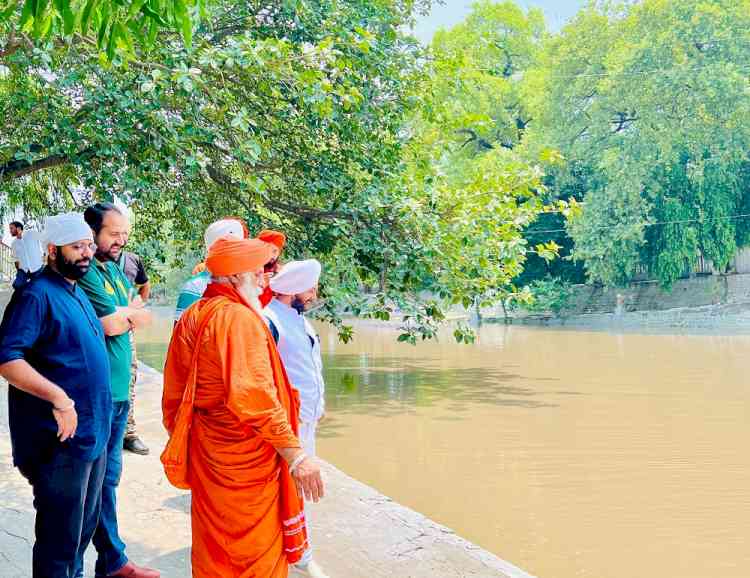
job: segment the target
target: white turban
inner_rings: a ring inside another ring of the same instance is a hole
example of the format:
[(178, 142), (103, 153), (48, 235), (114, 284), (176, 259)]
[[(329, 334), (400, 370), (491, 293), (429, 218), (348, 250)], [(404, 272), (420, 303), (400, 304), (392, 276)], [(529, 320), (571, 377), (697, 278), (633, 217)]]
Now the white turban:
[(321, 272), (321, 264), (315, 259), (300, 261), (292, 261), (283, 266), (282, 271), (270, 278), (270, 286), (273, 292), (285, 295), (294, 295), (302, 293), (311, 289), (317, 285)]
[(45, 245), (52, 244), (59, 246), (67, 245), (84, 240), (93, 241), (93, 233), (91, 229), (84, 219), (83, 215), (78, 213), (67, 213), (48, 217), (46, 224), (46, 230), (43, 237)]
[(206, 250), (210, 249), (211, 245), (220, 238), (227, 237), (241, 239), (245, 238), (244, 229), (241, 222), (235, 219), (223, 219), (213, 223), (207, 227), (204, 236)]

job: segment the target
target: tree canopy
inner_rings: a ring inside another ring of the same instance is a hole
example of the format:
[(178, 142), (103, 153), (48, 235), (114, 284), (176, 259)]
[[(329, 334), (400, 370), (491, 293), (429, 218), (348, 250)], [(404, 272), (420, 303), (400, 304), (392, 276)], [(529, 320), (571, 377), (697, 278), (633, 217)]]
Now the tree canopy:
[[(137, 248), (165, 270), (176, 268), (190, 251), (199, 251), (203, 227), (226, 214), (243, 216), (252, 228), (277, 227), (289, 234), (289, 256), (319, 256), (324, 262), (328, 318), (337, 322), (341, 310), (387, 320), (398, 309), (402, 314), (405, 342), (431, 336), (451, 305), (482, 306), (509, 299), (530, 299), (527, 283), (551, 276), (578, 281), (584, 269), (589, 281), (618, 284), (645, 269), (668, 287), (700, 254), (721, 270), (750, 238), (749, 92), (750, 14), (748, 0), (593, 2), (557, 34), (547, 30), (540, 10), (525, 11), (512, 2), (479, 1), (465, 22), (438, 34), (425, 48), (406, 32), (430, 0), (322, 0), (176, 2), (102, 0), (37, 2), (5, 2), (0, 21), (0, 195), (3, 207), (21, 207), (29, 216), (41, 216), (117, 195), (135, 208)], [(459, 326), (455, 337), (470, 340), (470, 334)]]
[[(5, 206), (22, 206), (29, 215), (44, 215), (116, 195), (130, 203), (138, 216), (135, 237), (149, 257), (175, 265), (186, 249), (199, 249), (203, 227), (217, 217), (236, 214), (246, 218), (253, 229), (270, 226), (284, 230), (290, 238), (290, 256), (317, 255), (326, 265), (324, 284), (331, 319), (344, 309), (386, 320), (397, 307), (404, 315), (404, 341), (433, 336), (449, 305), (478, 303), (488, 299), (518, 273), (528, 250), (521, 232), (540, 210), (541, 170), (505, 146), (470, 151), (457, 127), (443, 122), (454, 99), (447, 85), (455, 71), (469, 79), (483, 63), (457, 62), (450, 51), (433, 56), (404, 31), (424, 4), (403, 0), (379, 2), (329, 0), (315, 3), (299, 1), (273, 4), (223, 1), (206, 4), (200, 26), (194, 28), (190, 47), (168, 30), (155, 36), (148, 50), (135, 47), (132, 57), (115, 53), (111, 63), (102, 64), (94, 42), (51, 42), (44, 46), (24, 46), (0, 57), (0, 122), (9, 128), (0, 135), (0, 178)], [(498, 105), (490, 114), (506, 109), (498, 123), (515, 119), (512, 105)], [(502, 69), (487, 76), (504, 78)], [(485, 137), (500, 142), (509, 136)], [(459, 340), (470, 335), (459, 328)]]
[(748, 244), (750, 195), (747, 166), (750, 141), (750, 93), (748, 89), (750, 46), (750, 4), (745, 0), (675, 1), (646, 0), (636, 3), (600, 2), (582, 11), (559, 34), (551, 37), (540, 61), (527, 81), (534, 102), (529, 104), (538, 120), (530, 130), (532, 140), (561, 151), (566, 164), (553, 173), (560, 191), (573, 188), (583, 191), (583, 213), (568, 224), (574, 243), (573, 257), (583, 262), (590, 279), (612, 285), (628, 281), (641, 266), (667, 286), (683, 274), (701, 255), (723, 271), (739, 247)]

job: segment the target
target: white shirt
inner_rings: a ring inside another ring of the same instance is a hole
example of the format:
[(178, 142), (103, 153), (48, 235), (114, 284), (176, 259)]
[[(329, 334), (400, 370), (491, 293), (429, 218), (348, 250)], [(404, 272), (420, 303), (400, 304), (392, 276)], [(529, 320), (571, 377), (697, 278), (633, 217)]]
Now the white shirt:
[(22, 239), (16, 238), (11, 245), (13, 255), (16, 261), (18, 261), (21, 269), (29, 273), (34, 273), (43, 267), (43, 251), (39, 233), (32, 230), (28, 230), (23, 233)]
[(274, 298), (263, 311), (266, 320), (273, 323), (279, 334), (277, 347), (292, 386), (299, 391), (301, 400), (300, 419), (302, 423), (316, 423), (322, 416), (325, 410), (325, 388), (322, 371), (322, 362), (320, 340), (311, 324), (293, 308), (282, 303)]

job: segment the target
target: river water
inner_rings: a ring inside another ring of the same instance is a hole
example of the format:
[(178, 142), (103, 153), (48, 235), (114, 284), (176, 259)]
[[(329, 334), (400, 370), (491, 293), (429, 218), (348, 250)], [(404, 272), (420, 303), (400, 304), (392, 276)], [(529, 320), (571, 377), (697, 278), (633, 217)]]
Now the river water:
[[(750, 377), (748, 336), (684, 335), (654, 335), (491, 325), (481, 328), (477, 345), (457, 345), (448, 337), (414, 347), (397, 343), (395, 329), (361, 323), (352, 344), (339, 344), (333, 332), (320, 327), (326, 368), (328, 417), (320, 429), (319, 453), (342, 470), (541, 578), (746, 578), (750, 577), (750, 451)], [(139, 338), (139, 356), (148, 363), (160, 368), (171, 323), (163, 321)]]

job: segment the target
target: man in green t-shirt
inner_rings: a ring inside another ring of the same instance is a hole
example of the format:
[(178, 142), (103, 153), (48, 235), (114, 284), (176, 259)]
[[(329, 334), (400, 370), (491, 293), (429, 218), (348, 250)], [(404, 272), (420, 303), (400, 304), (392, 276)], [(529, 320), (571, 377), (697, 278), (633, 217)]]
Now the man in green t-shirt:
[[(127, 238), (128, 222), (120, 210), (110, 203), (98, 203), (85, 210), (84, 217), (94, 234), (94, 241), (97, 246), (95, 258), (88, 272), (79, 282), (80, 286), (87, 295), (103, 326), (110, 365), (113, 407), (111, 432), (107, 446), (107, 462), (102, 494), (101, 512), (98, 525), (92, 541), (98, 553), (95, 569), (96, 577), (159, 578), (160, 572), (140, 567), (129, 561), (125, 553), (125, 545), (119, 535), (116, 508), (116, 491), (121, 477), (123, 443), (128, 417), (132, 351), (129, 332), (150, 322), (150, 313), (144, 309), (140, 301), (132, 302), (131, 297), (132, 287), (117, 263)], [(75, 576), (83, 576), (83, 561), (82, 556), (77, 565)]]

